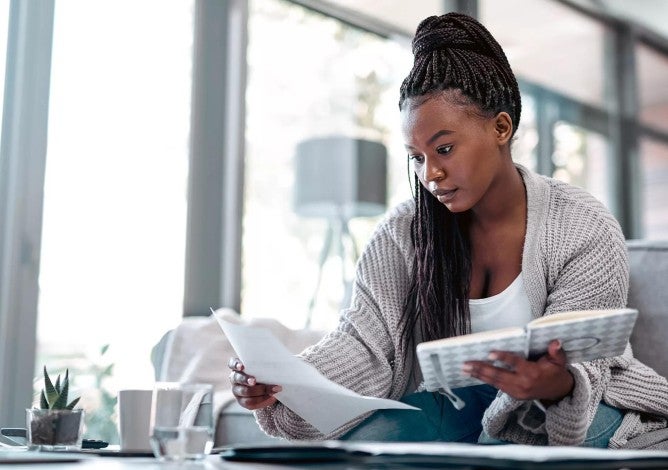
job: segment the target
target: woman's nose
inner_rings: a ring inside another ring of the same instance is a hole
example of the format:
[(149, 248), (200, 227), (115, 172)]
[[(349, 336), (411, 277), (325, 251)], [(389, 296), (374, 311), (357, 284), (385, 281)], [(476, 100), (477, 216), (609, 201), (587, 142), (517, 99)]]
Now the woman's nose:
[(437, 158), (433, 158), (426, 157), (424, 167), (424, 180), (427, 182), (435, 181), (439, 181), (445, 178), (445, 171), (439, 163)]

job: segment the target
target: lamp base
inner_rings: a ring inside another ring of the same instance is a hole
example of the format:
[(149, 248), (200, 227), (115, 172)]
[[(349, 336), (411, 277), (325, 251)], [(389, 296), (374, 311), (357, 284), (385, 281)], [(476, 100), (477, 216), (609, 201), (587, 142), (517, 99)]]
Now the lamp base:
[(336, 252), (342, 261), (341, 270), (341, 280), (344, 287), (344, 294), (340, 304), (340, 308), (345, 308), (349, 306), (352, 294), (352, 282), (349, 281), (346, 276), (345, 262), (347, 258), (347, 253), (345, 241), (349, 241), (352, 253), (350, 254), (354, 263), (358, 260), (358, 250), (354, 238), (350, 232), (348, 223), (349, 219), (341, 217), (333, 217), (328, 219), (328, 223), (324, 241), (319, 258), (318, 271), (315, 287), (309, 303), (305, 324), (305, 328), (310, 328), (312, 325), (313, 314), (321, 284), (325, 264), (332, 254), (332, 247), (336, 243)]

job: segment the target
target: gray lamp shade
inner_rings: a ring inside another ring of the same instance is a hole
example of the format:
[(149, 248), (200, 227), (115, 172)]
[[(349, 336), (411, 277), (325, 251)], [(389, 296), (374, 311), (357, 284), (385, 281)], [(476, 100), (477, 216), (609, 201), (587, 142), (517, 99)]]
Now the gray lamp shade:
[(297, 145), (295, 160), (296, 175), (294, 208), (297, 214), (307, 217), (340, 217), (347, 219), (354, 217), (381, 215), (386, 209), (387, 175), (387, 151), (382, 143), (367, 140), (336, 136), (315, 138), (303, 141)]

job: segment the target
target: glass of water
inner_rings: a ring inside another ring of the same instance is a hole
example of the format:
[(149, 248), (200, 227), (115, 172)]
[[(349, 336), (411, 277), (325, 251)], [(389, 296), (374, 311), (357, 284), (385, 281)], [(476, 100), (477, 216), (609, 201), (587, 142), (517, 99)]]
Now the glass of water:
[(213, 416), (212, 403), (213, 389), (212, 384), (165, 382), (157, 382), (154, 388), (152, 398), (150, 427), (151, 445), (154, 454), (159, 460), (166, 461), (199, 460), (205, 458), (209, 453), (213, 445)]

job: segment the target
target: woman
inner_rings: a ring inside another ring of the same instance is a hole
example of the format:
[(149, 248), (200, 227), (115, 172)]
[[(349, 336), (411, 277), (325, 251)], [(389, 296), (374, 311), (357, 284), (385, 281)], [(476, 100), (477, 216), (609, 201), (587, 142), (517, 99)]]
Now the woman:
[(241, 405), (256, 412), (256, 418), (266, 433), (297, 439), (429, 440), (618, 447), (637, 435), (666, 425), (668, 414), (668, 385), (665, 379), (633, 358), (629, 345), (622, 356), (567, 366), (558, 341), (552, 342), (546, 355), (534, 362), (501, 350), (494, 354), (511, 368), (499, 368), (483, 362), (468, 362), (463, 371), (487, 384), (456, 391), (468, 405), (458, 412), (441, 395), (420, 391), (421, 378), (414, 347), (418, 342), (509, 326), (522, 326), (534, 318), (560, 311), (625, 307), (627, 298), (628, 268), (624, 237), (617, 222), (600, 203), (581, 189), (532, 173), (511, 161), (510, 143), (520, 121), (521, 103), (517, 82), (501, 47), (481, 24), (466, 15), (452, 13), (427, 18), (419, 25), (413, 42), (414, 66), (400, 88), (400, 106), (405, 146), (415, 174), (415, 198), (399, 206), (379, 225), (358, 264), (352, 305), (342, 313), (339, 327), (301, 355), (327, 377), (363, 395), (400, 399), (423, 409), (421, 413), (385, 409), (347, 424), (328, 436), (323, 436), (272, 397), (281, 386), (256, 383), (236, 358), (231, 360), (233, 392)]

